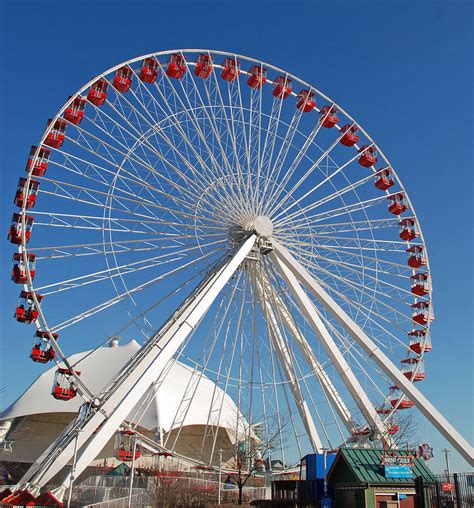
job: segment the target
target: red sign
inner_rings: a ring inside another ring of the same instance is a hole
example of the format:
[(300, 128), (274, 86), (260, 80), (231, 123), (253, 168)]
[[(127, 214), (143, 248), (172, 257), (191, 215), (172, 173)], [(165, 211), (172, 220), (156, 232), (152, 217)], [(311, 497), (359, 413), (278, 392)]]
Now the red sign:
[(443, 491), (448, 492), (452, 491), (454, 487), (454, 485), (452, 483), (448, 482), (444, 482), (440, 484)]
[(433, 449), (426, 443), (419, 446), (419, 455), (425, 460), (430, 460), (433, 456)]

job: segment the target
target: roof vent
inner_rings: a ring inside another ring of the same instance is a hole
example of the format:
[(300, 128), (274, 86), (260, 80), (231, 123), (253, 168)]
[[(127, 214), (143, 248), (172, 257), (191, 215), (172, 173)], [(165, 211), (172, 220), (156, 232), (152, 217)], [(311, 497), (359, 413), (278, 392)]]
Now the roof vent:
[(119, 338), (115, 336), (110, 339), (108, 344), (110, 348), (111, 347), (118, 347), (119, 345)]

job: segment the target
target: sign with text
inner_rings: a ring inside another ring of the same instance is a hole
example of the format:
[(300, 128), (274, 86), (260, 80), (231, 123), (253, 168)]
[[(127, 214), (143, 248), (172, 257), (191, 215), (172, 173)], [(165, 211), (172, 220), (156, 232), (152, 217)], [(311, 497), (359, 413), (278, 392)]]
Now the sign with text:
[(403, 478), (412, 479), (412, 468), (408, 465), (384, 465), (384, 476), (387, 478)]

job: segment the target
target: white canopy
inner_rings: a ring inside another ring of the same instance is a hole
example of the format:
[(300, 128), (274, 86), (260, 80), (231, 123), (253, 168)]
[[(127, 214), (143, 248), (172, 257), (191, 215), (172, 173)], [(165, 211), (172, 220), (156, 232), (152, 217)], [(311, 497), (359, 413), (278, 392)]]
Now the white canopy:
[[(139, 410), (141, 403), (131, 410), (129, 416), (130, 420), (151, 431), (161, 428), (166, 432), (172, 430), (173, 421), (187, 387), (192, 377), (191, 386), (197, 387), (182, 425), (207, 425), (210, 406), (219, 407), (223, 397), (222, 412), (219, 421), (220, 427), (231, 427), (236, 420), (237, 408), (233, 401), (212, 381), (198, 371), (193, 374), (193, 369), (180, 362), (175, 362), (167, 376), (156, 392), (155, 397), (144, 398), (145, 406), (151, 401), (144, 413)], [(93, 393), (98, 393), (140, 348), (138, 343), (133, 340), (121, 346), (102, 347), (93, 352), (88, 351), (75, 354), (68, 358), (71, 365), (81, 372), (81, 377)], [(67, 401), (56, 400), (50, 394), (56, 367), (55, 365), (38, 377), (28, 389), (9, 407), (0, 413), (0, 427), (4, 427), (7, 422), (19, 417), (44, 413), (76, 413), (83, 401), (79, 396)], [(182, 422), (176, 422), (174, 427), (180, 426)], [(141, 416), (138, 423), (137, 413)]]

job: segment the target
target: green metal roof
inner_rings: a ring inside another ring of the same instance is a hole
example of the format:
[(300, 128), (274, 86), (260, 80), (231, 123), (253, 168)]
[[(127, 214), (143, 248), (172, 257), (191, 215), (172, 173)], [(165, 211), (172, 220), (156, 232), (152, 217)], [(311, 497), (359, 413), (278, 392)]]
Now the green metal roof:
[[(375, 449), (357, 448), (341, 447), (339, 451), (338, 455), (329, 473), (329, 477), (334, 472), (341, 460), (344, 460), (355, 477), (354, 480), (363, 483), (378, 484), (413, 484), (415, 478), (421, 476), (426, 479), (431, 479), (433, 475), (423, 460), (419, 458), (415, 458), (412, 470), (413, 472), (412, 479), (404, 478), (386, 478), (383, 474), (383, 469), (380, 465), (383, 453), (383, 449)], [(403, 456), (408, 453), (403, 450), (396, 450), (392, 453)]]

